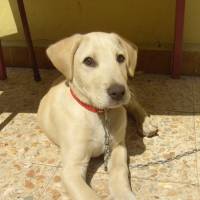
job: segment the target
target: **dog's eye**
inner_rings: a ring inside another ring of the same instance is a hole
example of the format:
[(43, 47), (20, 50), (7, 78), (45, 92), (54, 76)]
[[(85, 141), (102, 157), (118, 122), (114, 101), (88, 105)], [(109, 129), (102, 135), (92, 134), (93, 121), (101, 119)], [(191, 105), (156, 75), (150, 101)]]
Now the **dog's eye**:
[(86, 57), (83, 61), (84, 64), (91, 67), (95, 67), (96, 65), (96, 63), (94, 59), (90, 57)]
[(121, 54), (119, 54), (119, 56), (118, 54), (116, 58), (118, 63), (123, 63), (125, 61), (125, 57)]

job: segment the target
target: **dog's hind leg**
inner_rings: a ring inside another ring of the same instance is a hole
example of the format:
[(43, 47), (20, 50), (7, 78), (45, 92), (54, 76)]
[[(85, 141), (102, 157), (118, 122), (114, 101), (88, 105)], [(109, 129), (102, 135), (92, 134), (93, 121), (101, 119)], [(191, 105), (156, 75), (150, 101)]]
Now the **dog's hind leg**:
[(156, 135), (158, 129), (153, 120), (151, 116), (147, 114), (147, 113), (137, 100), (132, 96), (130, 101), (128, 105), (126, 107), (128, 113), (135, 118), (139, 132), (143, 135), (149, 137)]

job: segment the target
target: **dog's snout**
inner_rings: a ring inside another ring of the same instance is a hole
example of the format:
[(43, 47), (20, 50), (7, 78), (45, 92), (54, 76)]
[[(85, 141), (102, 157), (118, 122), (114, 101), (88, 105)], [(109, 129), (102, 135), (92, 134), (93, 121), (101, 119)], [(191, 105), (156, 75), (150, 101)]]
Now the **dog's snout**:
[(109, 96), (114, 100), (121, 100), (123, 97), (125, 93), (125, 87), (122, 85), (118, 84), (114, 84), (110, 86), (107, 90)]

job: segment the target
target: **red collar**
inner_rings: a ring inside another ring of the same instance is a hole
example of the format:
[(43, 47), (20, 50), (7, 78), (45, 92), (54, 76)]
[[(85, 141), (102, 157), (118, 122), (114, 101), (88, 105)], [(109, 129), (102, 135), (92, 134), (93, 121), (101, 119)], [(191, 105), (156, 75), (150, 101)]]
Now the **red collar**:
[(70, 87), (70, 90), (71, 94), (76, 101), (82, 106), (86, 109), (92, 112), (97, 113), (103, 113), (104, 111), (104, 109), (99, 109), (85, 103), (78, 98), (74, 93)]

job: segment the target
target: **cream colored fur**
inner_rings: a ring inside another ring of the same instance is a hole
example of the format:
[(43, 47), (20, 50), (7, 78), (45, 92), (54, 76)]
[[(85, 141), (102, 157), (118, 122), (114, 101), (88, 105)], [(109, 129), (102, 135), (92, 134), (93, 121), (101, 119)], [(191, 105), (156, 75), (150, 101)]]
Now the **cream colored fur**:
[[(83, 35), (77, 34), (65, 39), (50, 46), (47, 50), (47, 54), (54, 65), (65, 76), (66, 80), (58, 83), (51, 87), (47, 94), (43, 98), (40, 103), (38, 113), (38, 119), (41, 127), (50, 139), (60, 146), (61, 150), (63, 166), (62, 179), (67, 192), (73, 200), (95, 200), (99, 199), (96, 193), (86, 184), (85, 179), (88, 164), (91, 158), (98, 156), (104, 153), (104, 136), (105, 134), (101, 118), (99, 114), (88, 111), (75, 100), (70, 93), (69, 86), (70, 86), (78, 98), (84, 102), (98, 108), (105, 109), (109, 109), (108, 113), (108, 117), (110, 121), (110, 132), (112, 140), (112, 151), (108, 166), (110, 195), (111, 199), (118, 200), (134, 200), (135, 196), (131, 190), (128, 177), (127, 154), (125, 143), (125, 138), (127, 122), (127, 115), (124, 106), (129, 102), (131, 97), (127, 82), (127, 75), (133, 76), (135, 69), (137, 58), (137, 49), (135, 45), (133, 47), (126, 41), (116, 34), (110, 33), (95, 32)], [(128, 106), (130, 111), (134, 114), (138, 123), (143, 127), (145, 135), (151, 135), (155, 133), (156, 129), (152, 124), (151, 120), (135, 99), (133, 98)], [(107, 92), (107, 88), (113, 83), (117, 83), (125, 86), (125, 94), (122, 100), (116, 102), (110, 98)], [(88, 56), (93, 57), (98, 64), (94, 67), (89, 67), (84, 64), (83, 59)], [(125, 63), (118, 63), (116, 60), (116, 54), (123, 54), (125, 57)]]

